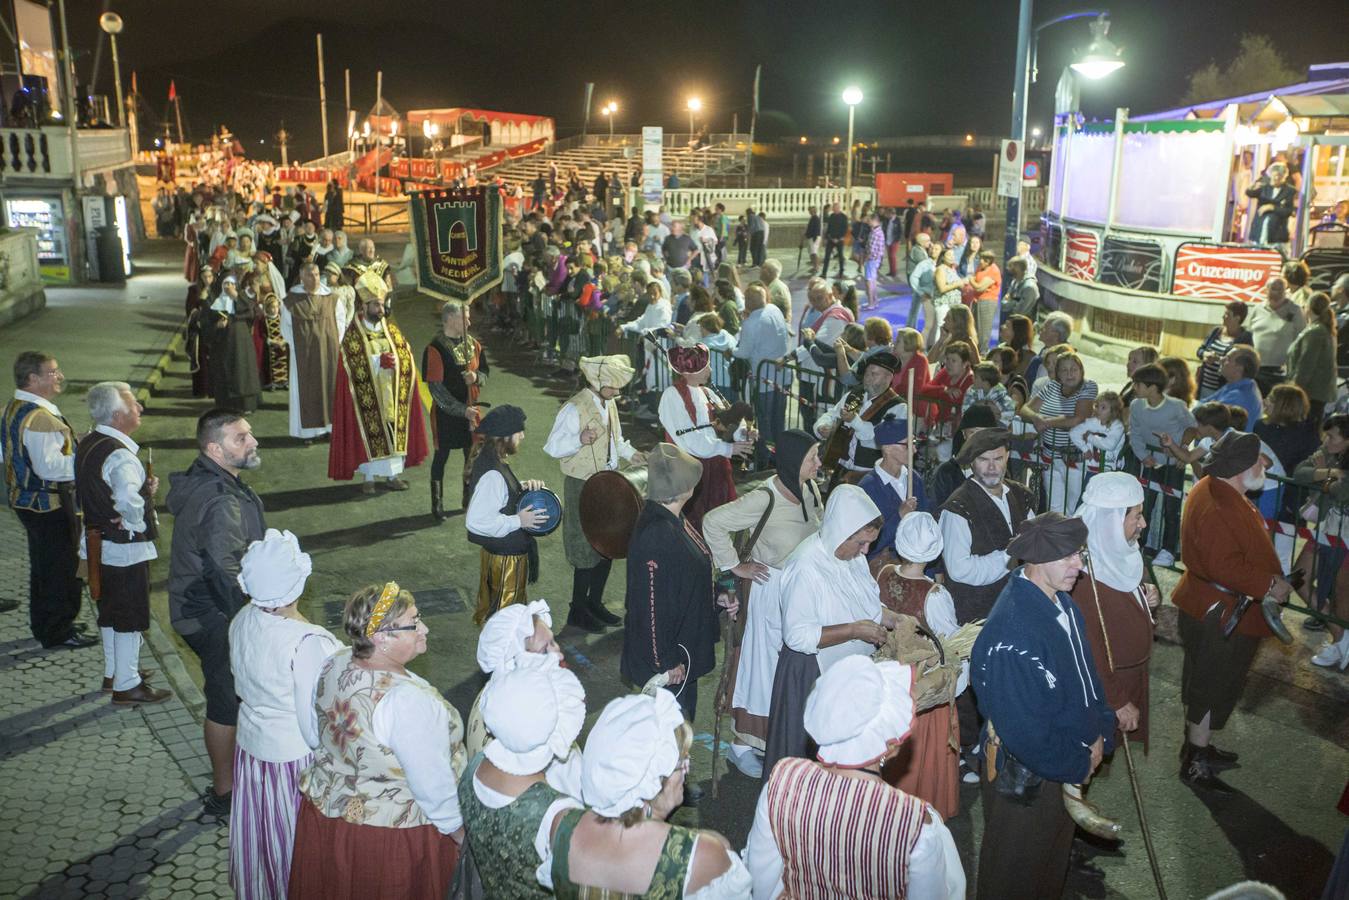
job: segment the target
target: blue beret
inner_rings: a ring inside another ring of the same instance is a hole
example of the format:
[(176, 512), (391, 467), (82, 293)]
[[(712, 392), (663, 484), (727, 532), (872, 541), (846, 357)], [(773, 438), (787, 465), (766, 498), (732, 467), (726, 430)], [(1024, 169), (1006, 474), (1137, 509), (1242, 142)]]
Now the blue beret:
[(476, 433), (482, 435), (490, 437), (509, 437), (524, 430), (526, 416), (523, 410), (517, 406), (509, 405), (501, 405), (493, 408), (485, 415), (476, 428)]
[(886, 418), (874, 428), (874, 436), (875, 442), (878, 447), (886, 445), (898, 444), (904, 442), (908, 436), (908, 428), (907, 421), (902, 418)]

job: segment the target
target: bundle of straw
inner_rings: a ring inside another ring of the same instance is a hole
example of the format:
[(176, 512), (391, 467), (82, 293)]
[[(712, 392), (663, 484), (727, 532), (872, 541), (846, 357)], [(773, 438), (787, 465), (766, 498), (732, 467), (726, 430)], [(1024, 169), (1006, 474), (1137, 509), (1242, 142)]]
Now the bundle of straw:
[(952, 664), (969, 658), (974, 644), (981, 630), (985, 620), (980, 620), (964, 624), (952, 634), (940, 640), (947, 663)]

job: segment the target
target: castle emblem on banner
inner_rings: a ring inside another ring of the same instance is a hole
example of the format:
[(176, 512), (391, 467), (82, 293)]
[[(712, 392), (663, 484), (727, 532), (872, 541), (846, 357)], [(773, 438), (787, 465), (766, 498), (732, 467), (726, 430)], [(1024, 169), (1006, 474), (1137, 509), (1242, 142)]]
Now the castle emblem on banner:
[(501, 228), (501, 197), (495, 186), (481, 186), (472, 188), (415, 192), (409, 195), (413, 242), (417, 255), (418, 289), (441, 298), (468, 301), (499, 283), (502, 275)]

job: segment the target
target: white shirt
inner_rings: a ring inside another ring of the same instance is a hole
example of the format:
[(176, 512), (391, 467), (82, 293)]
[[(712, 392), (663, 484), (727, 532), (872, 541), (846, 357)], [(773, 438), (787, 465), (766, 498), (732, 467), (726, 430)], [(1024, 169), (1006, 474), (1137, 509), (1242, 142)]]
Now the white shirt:
[[(101, 478), (111, 488), (114, 510), (122, 519), (121, 528), (129, 536), (146, 531), (146, 511), (144, 499), (140, 492), (146, 478), (146, 471), (137, 457), (139, 445), (127, 435), (108, 425), (97, 425), (95, 431), (118, 440), (123, 445), (109, 454), (101, 469)], [(101, 544), (101, 561), (105, 566), (126, 567), (157, 558), (157, 549), (152, 541), (124, 544), (106, 541)], [(86, 541), (82, 532), (80, 542), (80, 558), (87, 559)]]
[[(31, 429), (23, 429), (23, 446), (27, 451), (31, 466), (38, 478), (51, 482), (70, 482), (74, 480), (74, 454), (63, 454), (64, 436), (59, 432), (38, 432)], [(15, 400), (34, 403), (59, 419), (61, 414), (58, 408), (47, 399), (18, 388), (14, 393)]]
[[(841, 336), (848, 323), (847, 317), (829, 314), (834, 307), (842, 309), (840, 304), (835, 303), (820, 313), (808, 306), (800, 323), (801, 328), (812, 328), (815, 333), (814, 341), (824, 346), (832, 347), (837, 338)], [(801, 367), (816, 372), (824, 371), (811, 355), (809, 346), (803, 343), (796, 348), (795, 355)], [(807, 319), (811, 320), (808, 324)]]
[[(533, 841), (533, 848), (539, 862), (535, 870), (535, 877), (539, 884), (551, 890), (553, 886), (551, 875), (552, 857), (551, 835), (553, 822), (559, 814), (570, 809), (584, 809), (583, 804), (569, 796), (559, 798), (549, 805), (541, 819)], [(471, 783), (476, 799), (489, 809), (502, 809), (519, 799), (499, 792), (485, 785), (475, 774)]]
[[(572, 402), (567, 402), (558, 412), (543, 451), (555, 459), (569, 458), (582, 450), (583, 446), (580, 437), (580, 412)], [(617, 469), (619, 460), (629, 461), (637, 451), (631, 443), (622, 437), (621, 424), (617, 422), (609, 422), (607, 403), (591, 390), (587, 392), (598, 411), (601, 422), (608, 428), (609, 442), (606, 468)]]
[(441, 833), (450, 834), (462, 827), (463, 821), (457, 797), (457, 784), (452, 764), (452, 748), (448, 738), (450, 725), (446, 707), (434, 699), (435, 689), (418, 676), (408, 671), (407, 676), (414, 684), (399, 683), (379, 703), (371, 720), (376, 740), (393, 750), (404, 771), (410, 792), (424, 814)]
[[(734, 449), (732, 444), (719, 438), (716, 431), (710, 425), (711, 420), (709, 409), (711, 398), (702, 386), (690, 388), (695, 415), (692, 420), (677, 386), (671, 385), (664, 390), (658, 405), (658, 412), (661, 425), (672, 437), (675, 444), (690, 454), (701, 459), (719, 456), (730, 457)], [(738, 429), (737, 436), (742, 432)]]
[(907, 466), (902, 466), (898, 477), (892, 476), (882, 468), (880, 461), (873, 466), (873, 470), (882, 484), (890, 486), (898, 495), (902, 504), (908, 499), (907, 488)]
[(633, 333), (658, 329), (668, 327), (674, 319), (671, 304), (663, 298), (660, 302), (648, 303), (640, 317), (636, 320), (623, 324), (620, 329), (626, 333)]
[[(931, 820), (923, 825), (908, 861), (908, 900), (964, 900), (966, 893), (966, 878), (953, 839), (939, 814), (924, 803)], [(783, 858), (772, 832), (767, 809), (768, 791), (760, 791), (745, 856), (745, 863), (753, 880), (752, 897), (756, 900), (775, 900), (783, 894)]]
[[(862, 416), (876, 403), (881, 394), (874, 397), (866, 396), (856, 415), (851, 422), (846, 423), (852, 431), (852, 435), (847, 456), (841, 463), (846, 468), (857, 471), (868, 471), (864, 468), (858, 468), (852, 461), (859, 446), (876, 450), (874, 431), (877, 423), (886, 419), (907, 419), (907, 404), (900, 402), (896, 404), (882, 417), (874, 421), (864, 421)], [(837, 428), (843, 407), (848, 398), (846, 394), (816, 421), (815, 436), (824, 438), (822, 430), (826, 428)]]
[[(953, 580), (967, 585), (980, 586), (994, 583), (1007, 575), (1009, 558), (1005, 550), (998, 550), (979, 556), (972, 555), (970, 551), (972, 539), (969, 524), (964, 518), (944, 509), (938, 519), (944, 545), (943, 557), (949, 577)], [(980, 485), (999, 510), (1010, 528), (1014, 531), (1015, 526), (1011, 519), (1006, 486), (1000, 498), (992, 494)], [(1033, 517), (1028, 509), (1026, 519)]]
[(504, 477), (499, 471), (490, 470), (484, 473), (473, 490), (465, 518), (465, 523), (469, 532), (482, 536), (500, 538), (508, 535), (522, 527), (518, 515), (499, 512), (509, 500), (509, 490)]

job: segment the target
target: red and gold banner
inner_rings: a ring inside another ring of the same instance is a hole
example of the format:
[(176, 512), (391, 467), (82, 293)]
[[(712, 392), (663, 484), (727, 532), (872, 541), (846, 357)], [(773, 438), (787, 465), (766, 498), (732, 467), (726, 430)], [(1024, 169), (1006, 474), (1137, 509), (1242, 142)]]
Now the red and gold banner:
[(1263, 302), (1267, 281), (1280, 273), (1284, 258), (1278, 250), (1247, 247), (1185, 243), (1178, 248), (1175, 259), (1172, 293), (1179, 296), (1189, 296), (1225, 302), (1240, 300), (1250, 303)]

